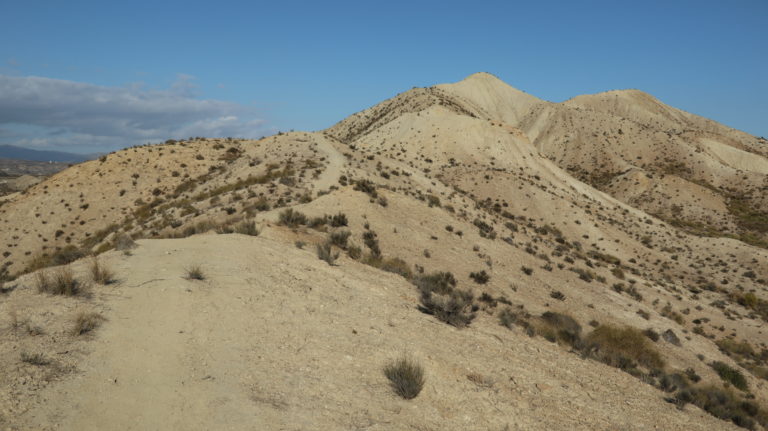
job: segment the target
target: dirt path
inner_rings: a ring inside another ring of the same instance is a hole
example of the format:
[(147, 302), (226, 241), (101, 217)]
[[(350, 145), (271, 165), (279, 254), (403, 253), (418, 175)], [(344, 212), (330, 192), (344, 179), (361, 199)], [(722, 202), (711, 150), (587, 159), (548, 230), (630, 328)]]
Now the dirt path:
[[(242, 313), (233, 312), (243, 303), (237, 298), (225, 295), (210, 295), (210, 282), (182, 280), (181, 273), (161, 270), (153, 275), (149, 271), (132, 275), (117, 291), (119, 296), (110, 302), (111, 313), (93, 341), (93, 353), (79, 367), (82, 373), (56, 387), (57, 399), (35, 411), (30, 421), (41, 426), (55, 424), (54, 428), (75, 430), (118, 429), (225, 429), (237, 423), (242, 424), (253, 420), (253, 404), (243, 390), (238, 377), (244, 365), (239, 359), (238, 351), (247, 339), (241, 336), (245, 329)], [(133, 258), (132, 267), (150, 269), (154, 255)]]
[(325, 170), (321, 173), (319, 178), (313, 183), (315, 190), (320, 191), (327, 191), (332, 185), (336, 185), (342, 169), (346, 161), (345, 157), (339, 152), (327, 138), (318, 135), (315, 139), (316, 139), (319, 151), (327, 158), (328, 164)]

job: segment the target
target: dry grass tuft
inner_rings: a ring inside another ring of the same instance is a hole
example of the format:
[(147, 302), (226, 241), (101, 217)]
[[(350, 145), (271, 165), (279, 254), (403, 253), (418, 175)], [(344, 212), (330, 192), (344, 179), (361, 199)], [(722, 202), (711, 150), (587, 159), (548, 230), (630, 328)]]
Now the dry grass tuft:
[(257, 227), (255, 221), (244, 221), (235, 226), (234, 231), (235, 233), (252, 236), (259, 236), (260, 232)]
[(106, 266), (103, 266), (96, 256), (93, 256), (89, 268), (92, 280), (96, 283), (106, 285), (113, 283), (115, 280), (114, 276), (115, 276), (114, 272)]
[(404, 356), (392, 362), (391, 362), (384, 367), (384, 374), (390, 380), (393, 390), (399, 395), (405, 399), (414, 399), (421, 391), (425, 382), (425, 375), (424, 368), (413, 359), (406, 356)]
[(94, 312), (81, 312), (76, 315), (72, 330), (72, 334), (78, 336), (91, 332), (100, 326), (105, 319), (99, 314)]
[(587, 337), (586, 342), (590, 349), (596, 353), (598, 359), (610, 365), (623, 369), (634, 368), (636, 363), (650, 369), (663, 369), (664, 361), (654, 346), (640, 330), (629, 327), (618, 327), (607, 325), (601, 325), (593, 330)]
[(71, 269), (67, 265), (51, 272), (47, 271), (40, 271), (35, 274), (35, 282), (38, 292), (43, 293), (47, 293), (57, 295), (74, 296), (81, 292), (82, 285), (75, 277)]
[(185, 269), (185, 278), (189, 280), (205, 280), (205, 275), (200, 265), (193, 265)]
[(28, 364), (38, 366), (45, 366), (50, 364), (50, 362), (43, 354), (39, 353), (31, 353), (22, 351), (20, 355), (21, 361)]

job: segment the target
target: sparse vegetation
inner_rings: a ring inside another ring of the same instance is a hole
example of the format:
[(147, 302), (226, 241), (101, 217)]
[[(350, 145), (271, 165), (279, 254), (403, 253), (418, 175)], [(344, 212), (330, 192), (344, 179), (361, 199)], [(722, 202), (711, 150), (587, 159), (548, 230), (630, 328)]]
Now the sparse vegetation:
[(738, 370), (721, 361), (716, 361), (709, 365), (715, 370), (722, 380), (731, 384), (738, 389), (744, 391), (748, 391), (748, 384), (746, 379), (742, 373)]
[(316, 249), (318, 258), (324, 261), (329, 265), (333, 265), (339, 256), (339, 252), (333, 253), (333, 246), (331, 242), (324, 242), (320, 244), (317, 244)]
[(82, 292), (82, 284), (76, 279), (72, 270), (67, 266), (62, 266), (57, 269), (49, 271), (38, 271), (35, 275), (35, 281), (38, 292), (56, 295), (74, 296)]
[(569, 345), (579, 347), (581, 340), (581, 326), (575, 319), (568, 315), (561, 313), (547, 311), (541, 315), (541, 319), (544, 325), (539, 325), (538, 332), (547, 334), (544, 336), (552, 341), (556, 340), (561, 341)]
[(474, 281), (479, 284), (486, 284), (490, 279), (490, 275), (484, 270), (480, 270), (482, 271), (475, 272), (471, 272), (469, 276)]
[(444, 294), (434, 292), (427, 290), (421, 290), (421, 305), (418, 309), (427, 314), (433, 315), (440, 320), (458, 328), (468, 326), (475, 317), (476, 306), (473, 303), (473, 294), (467, 290), (453, 289), (449, 292)]
[(303, 214), (291, 208), (287, 208), (279, 214), (279, 223), (286, 226), (291, 228), (295, 228), (301, 225), (307, 225), (307, 217)]
[(338, 213), (338, 214), (331, 216), (329, 220), (329, 223), (331, 227), (343, 227), (348, 226), (348, 220), (346, 215), (342, 213)]
[(76, 315), (72, 330), (72, 334), (78, 336), (91, 332), (100, 326), (104, 319), (100, 314), (93, 312), (81, 312)]
[(351, 232), (347, 230), (340, 230), (332, 233), (329, 237), (330, 243), (338, 247), (343, 250), (347, 249), (348, 244), (348, 240), (351, 235)]
[(96, 256), (92, 256), (89, 268), (92, 280), (96, 283), (106, 285), (114, 282), (115, 273), (109, 268), (103, 265)]
[(191, 280), (205, 280), (205, 275), (200, 264), (195, 264), (190, 266), (185, 269), (185, 274), (184, 278)]
[(682, 389), (670, 400), (682, 407), (686, 404), (693, 404), (712, 415), (720, 419), (732, 422), (736, 425), (750, 430), (754, 429), (755, 423), (760, 423), (764, 428), (768, 423), (768, 417), (767, 412), (753, 401), (740, 399), (737, 395), (727, 389), (717, 387), (712, 384), (699, 387), (690, 387)]
[(359, 260), (362, 256), (362, 250), (359, 246), (353, 245), (348, 245), (347, 248), (347, 253), (350, 258), (355, 260)]
[(387, 364), (384, 368), (384, 374), (389, 380), (394, 391), (400, 396), (405, 399), (414, 399), (422, 390), (426, 380), (424, 368), (414, 359), (404, 356)]
[(252, 220), (248, 221), (243, 221), (236, 225), (233, 232), (240, 234), (252, 236), (259, 236), (260, 232), (257, 227), (255, 221)]
[(639, 365), (651, 369), (663, 368), (664, 362), (660, 354), (641, 331), (630, 327), (619, 327), (603, 324), (594, 329), (585, 340), (592, 354), (601, 361), (618, 368), (627, 369), (634, 368)]
[(41, 353), (30, 353), (22, 350), (20, 357), (21, 361), (28, 364), (38, 366), (45, 366), (50, 364), (50, 360), (49, 360)]

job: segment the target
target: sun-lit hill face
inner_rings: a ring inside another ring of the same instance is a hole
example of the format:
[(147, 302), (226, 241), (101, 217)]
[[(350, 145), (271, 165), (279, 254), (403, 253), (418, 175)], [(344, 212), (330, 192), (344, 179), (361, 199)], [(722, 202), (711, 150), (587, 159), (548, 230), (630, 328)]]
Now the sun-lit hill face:
[[(477, 78), (473, 76), (462, 82), (438, 87), (459, 95), (476, 94), (481, 111), (495, 113), (488, 117), (520, 129), (540, 153), (577, 178), (631, 205), (695, 232), (702, 233), (736, 236), (755, 244), (764, 244), (768, 237), (768, 179), (768, 142), (701, 117), (667, 106), (652, 96), (639, 90), (622, 90), (575, 97), (565, 102), (556, 104), (539, 102), (488, 76)], [(495, 94), (515, 93), (505, 96), (517, 108), (511, 109), (487, 97), (489, 81), (500, 88)], [(646, 174), (643, 181), (632, 181), (626, 174), (640, 171)]]
[[(383, 325), (415, 334), (407, 343), (419, 345), (444, 333), (433, 329), (448, 322), (457, 341), (482, 337), (484, 349), (500, 349), (494, 360), (481, 359), (490, 369), (501, 369), (516, 348), (535, 349), (542, 337), (562, 346), (562, 368), (579, 359), (589, 376), (601, 376), (601, 361), (581, 360), (569, 350), (591, 358), (598, 347), (588, 344), (606, 328), (630, 328), (657, 351), (664, 363), (647, 366), (629, 358), (607, 362), (627, 372), (620, 374), (643, 388), (637, 403), (665, 413), (637, 419), (649, 427), (691, 423), (699, 429), (711, 429), (713, 418), (689, 407), (680, 411), (663, 400), (676, 395), (693, 380), (673, 375), (699, 376), (705, 384), (721, 384), (709, 362), (724, 361), (741, 370), (757, 403), (765, 404), (766, 335), (762, 329), (768, 318), (768, 250), (745, 243), (764, 244), (765, 220), (761, 208), (768, 172), (758, 139), (664, 105), (645, 93), (632, 90), (582, 96), (554, 105), (514, 89), (489, 74), (474, 74), (462, 82), (409, 90), (316, 133), (291, 132), (258, 140), (200, 139), (127, 149), (65, 170), (0, 205), (0, 239), (6, 253), (1, 261), (12, 274), (113, 249), (128, 237), (145, 239), (132, 260), (118, 252), (106, 252), (133, 286), (142, 286), (155, 268), (180, 272), (185, 263), (175, 251), (193, 249), (200, 262), (217, 262), (214, 283), (225, 283), (243, 308), (259, 302), (246, 287), (270, 285), (269, 296), (279, 305), (281, 288), (309, 283), (299, 308), (314, 313), (307, 327), (333, 322), (333, 350), (343, 351), (358, 342), (375, 351), (374, 338), (348, 338), (376, 322), (363, 322), (362, 312), (347, 322), (340, 306), (375, 307), (375, 301), (386, 301), (385, 309), (402, 313)], [(440, 314), (440, 303), (425, 299), (424, 284), (449, 278), (423, 278), (449, 272), (453, 312)], [(467, 379), (440, 347), (424, 347), (441, 371), (429, 378)], [(553, 312), (567, 315), (580, 325), (581, 333), (565, 337), (547, 323)], [(18, 304), (29, 304), (36, 275), (21, 276)], [(255, 314), (265, 333), (280, 332), (279, 319), (262, 318), (259, 307), (242, 311)], [(621, 398), (621, 390), (601, 389), (601, 399), (587, 401), (589, 410)], [(552, 417), (536, 424), (563, 429), (574, 423)], [(589, 425), (621, 424), (615, 416), (600, 416)], [(531, 379), (548, 374), (544, 368), (516, 372)], [(502, 420), (491, 414), (477, 429), (487, 429)], [(732, 347), (746, 339), (754, 355)], [(531, 402), (541, 391), (515, 395)], [(335, 264), (318, 270), (317, 256)], [(215, 236), (234, 232), (259, 238)], [(407, 423), (422, 427), (421, 418), (407, 418)], [(276, 392), (289, 390), (276, 381)], [(557, 378), (577, 382), (582, 376)]]
[[(156, 235), (183, 220), (202, 215), (217, 219), (243, 209), (246, 196), (232, 193), (228, 202), (223, 202), (208, 192), (222, 193), (241, 189), (248, 183), (253, 186), (248, 197), (250, 202), (261, 199), (291, 203), (299, 199), (305, 176), (319, 175), (323, 168), (323, 159), (312, 139), (324, 142), (323, 137), (307, 134), (296, 134), (253, 141), (204, 139), (130, 148), (107, 155), (98, 160), (78, 164), (29, 189), (0, 206), (0, 236), (5, 249), (3, 262), (11, 273), (21, 271), (43, 254), (53, 256), (60, 252), (71, 253), (73, 248), (95, 250), (106, 245), (117, 233)], [(289, 174), (291, 179), (286, 185), (276, 182)]]

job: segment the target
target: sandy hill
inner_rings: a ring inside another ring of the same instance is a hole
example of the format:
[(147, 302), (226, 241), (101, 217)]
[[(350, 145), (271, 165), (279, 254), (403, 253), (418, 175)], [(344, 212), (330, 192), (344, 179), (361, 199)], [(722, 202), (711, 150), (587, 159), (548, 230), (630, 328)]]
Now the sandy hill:
[[(768, 250), (764, 249), (766, 216), (760, 192), (767, 182), (762, 140), (675, 109), (639, 91), (617, 91), (551, 104), (515, 89), (488, 74), (474, 74), (462, 82), (409, 90), (317, 133), (291, 132), (257, 140), (199, 139), (126, 149), (70, 168), (8, 199), (0, 207), (0, 226), (6, 282), (2, 289), (0, 343), (0, 423), (12, 429), (479, 429), (757, 429), (768, 425), (768, 349), (764, 325), (768, 317)], [(382, 368), (401, 355), (409, 356), (427, 372), (423, 390), (411, 401), (396, 397)], [(104, 278), (87, 254), (98, 254), (100, 265), (115, 273)], [(189, 279), (199, 264), (203, 280)]]

